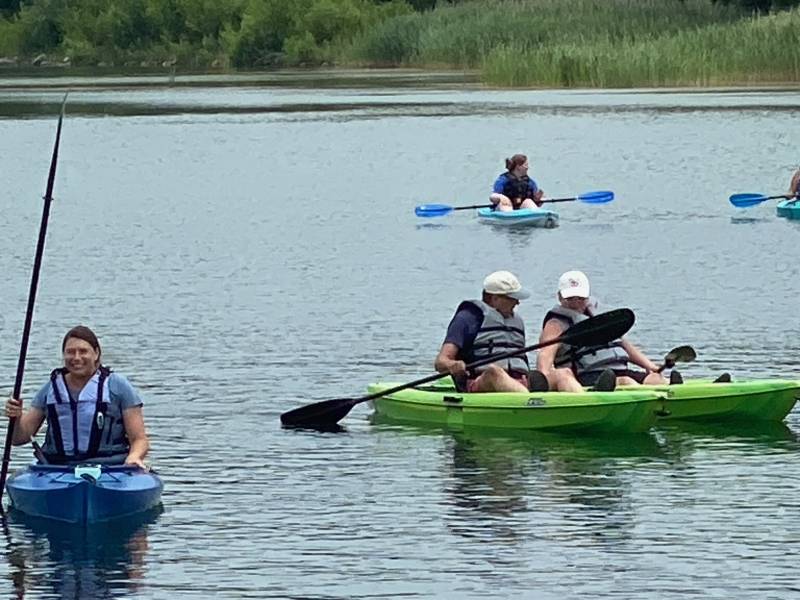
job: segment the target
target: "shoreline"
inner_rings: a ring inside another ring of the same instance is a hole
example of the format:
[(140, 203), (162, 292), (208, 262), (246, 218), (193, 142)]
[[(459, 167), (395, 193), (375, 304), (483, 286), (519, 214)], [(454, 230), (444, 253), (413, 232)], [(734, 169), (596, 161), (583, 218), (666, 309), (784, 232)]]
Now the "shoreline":
[(332, 88), (370, 86), (384, 82), (404, 87), (420, 84), (424, 86), (467, 86), (486, 91), (553, 91), (625, 93), (732, 93), (758, 90), (778, 92), (800, 91), (800, 82), (764, 80), (760, 81), (747, 80), (729, 84), (658, 86), (637, 85), (629, 87), (549, 86), (526, 86), (520, 87), (500, 86), (480, 82), (478, 70), (444, 69), (431, 69), (408, 67), (390, 67), (370, 68), (336, 67), (218, 70), (191, 70), (181, 71), (159, 67), (130, 69), (83, 67), (27, 67), (0, 65), (0, 90), (17, 89), (46, 89), (63, 87), (68, 79), (70, 88), (125, 87), (154, 87), (163, 86), (188, 87), (231, 87), (260, 84), (264, 87), (284, 86), (288, 83), (302, 84), (306, 87)]

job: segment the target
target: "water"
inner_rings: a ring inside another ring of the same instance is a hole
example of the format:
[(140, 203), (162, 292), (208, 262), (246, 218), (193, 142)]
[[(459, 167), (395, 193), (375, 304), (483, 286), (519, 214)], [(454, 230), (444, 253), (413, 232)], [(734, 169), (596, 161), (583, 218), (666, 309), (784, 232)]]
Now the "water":
[[(142, 393), (153, 448), (150, 459), (165, 480), (164, 511), (121, 529), (63, 532), (13, 517), (5, 524), (0, 594), (35, 597), (422, 598), (536, 597), (565, 598), (787, 597), (798, 592), (795, 560), (800, 532), (796, 506), (800, 414), (794, 410), (783, 424), (753, 429), (670, 425), (641, 436), (609, 438), (544, 435), (521, 437), (467, 434), (370, 423), (366, 406), (354, 408), (340, 434), (281, 431), (279, 413), (315, 400), (362, 395), (366, 384), (379, 379), (408, 380), (427, 375), (457, 302), (478, 295), (483, 277), (494, 269), (510, 268), (535, 295), (519, 307), (532, 332), (554, 300), (557, 278), (565, 269), (583, 269), (605, 306), (630, 306), (638, 317), (630, 337), (655, 360), (681, 343), (695, 346), (699, 359), (682, 370), (685, 377), (732, 372), (735, 377), (800, 377), (798, 329), (792, 306), (800, 291), (797, 244), (800, 224), (776, 218), (773, 203), (739, 212), (726, 201), (735, 192), (783, 193), (797, 164), (795, 132), (800, 100), (799, 90), (637, 91), (498, 91), (482, 89), (461, 75), (427, 76), (404, 72), (255, 75), (230, 78), (0, 78), (0, 269), (5, 281), (0, 298), (0, 374), (12, 388), (57, 109), (65, 88), (71, 89), (23, 395), (29, 399), (59, 362), (60, 339), (72, 324), (87, 323), (100, 334), (105, 362), (128, 376)], [(424, 222), (413, 215), (414, 205), (483, 203), (506, 155), (528, 152), (534, 177), (551, 197), (612, 188), (618, 199), (606, 206), (561, 203), (558, 230), (504, 231), (485, 226), (466, 211)], [(24, 466), (29, 452), (15, 448), (12, 467)]]

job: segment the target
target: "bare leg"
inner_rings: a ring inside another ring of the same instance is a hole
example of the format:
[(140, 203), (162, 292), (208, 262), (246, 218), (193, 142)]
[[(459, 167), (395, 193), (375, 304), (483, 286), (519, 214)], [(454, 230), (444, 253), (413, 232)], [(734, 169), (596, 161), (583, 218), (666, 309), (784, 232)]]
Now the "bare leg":
[(643, 381), (643, 384), (648, 385), (664, 385), (668, 383), (665, 377), (660, 373), (656, 373), (652, 372), (647, 374), (647, 375)]
[(555, 381), (555, 388), (557, 391), (564, 392), (581, 393), (585, 391), (576, 378), (571, 369), (565, 368), (559, 368), (551, 372), (553, 376), (553, 378), (549, 380)]
[(491, 365), (474, 381), (473, 390), (477, 392), (528, 392), (527, 387), (518, 381), (509, 376), (508, 373), (496, 365)]
[(496, 210), (503, 212), (508, 212), (514, 210), (511, 200), (507, 198), (504, 198), (499, 201), (497, 205)]

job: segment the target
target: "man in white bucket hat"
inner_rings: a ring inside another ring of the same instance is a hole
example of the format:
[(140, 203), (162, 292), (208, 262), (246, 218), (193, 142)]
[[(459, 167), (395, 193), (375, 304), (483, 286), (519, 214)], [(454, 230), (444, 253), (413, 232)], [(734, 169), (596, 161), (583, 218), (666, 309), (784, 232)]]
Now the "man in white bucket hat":
[(473, 392), (490, 392), (495, 391), (512, 392), (545, 391), (549, 388), (547, 381), (539, 371), (531, 371), (525, 353), (467, 371), (467, 364), (526, 347), (524, 322), (514, 311), (519, 302), (529, 297), (530, 293), (522, 287), (516, 276), (508, 271), (496, 271), (484, 278), (482, 300), (468, 300), (461, 303), (450, 322), (445, 339), (434, 363), (435, 369), (441, 373), (450, 373), (460, 391)]
[[(548, 378), (553, 388), (559, 391), (581, 392), (584, 386), (594, 386), (595, 391), (612, 391), (616, 385), (661, 384), (667, 383), (655, 364), (638, 348), (626, 339), (622, 338), (601, 346), (586, 348), (562, 344), (545, 347), (539, 352), (537, 366)], [(567, 328), (592, 316), (596, 312), (597, 304), (590, 294), (590, 285), (587, 276), (582, 271), (567, 271), (559, 277), (557, 297), (559, 302), (545, 315), (540, 340), (547, 340), (560, 336)], [(674, 371), (670, 383), (681, 383), (679, 374)], [(644, 371), (628, 369), (629, 362), (641, 367)]]

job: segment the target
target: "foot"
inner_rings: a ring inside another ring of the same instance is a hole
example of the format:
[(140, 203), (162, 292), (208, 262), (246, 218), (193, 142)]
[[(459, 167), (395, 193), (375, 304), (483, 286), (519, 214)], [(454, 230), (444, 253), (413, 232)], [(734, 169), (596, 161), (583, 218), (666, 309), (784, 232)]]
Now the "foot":
[(467, 378), (465, 374), (460, 376), (451, 376), (454, 383), (455, 390), (463, 393), (467, 391)]
[(712, 382), (715, 383), (730, 383), (731, 381), (731, 377), (729, 373), (725, 372), (718, 377)]
[(681, 375), (678, 371), (674, 370), (670, 372), (669, 383), (671, 385), (683, 384), (683, 379)]
[(607, 392), (614, 391), (616, 384), (616, 375), (612, 369), (604, 369), (593, 386), (593, 391)]
[(541, 371), (535, 370), (531, 370), (528, 374), (528, 390), (534, 392), (545, 392), (549, 391), (549, 383), (545, 375)]

